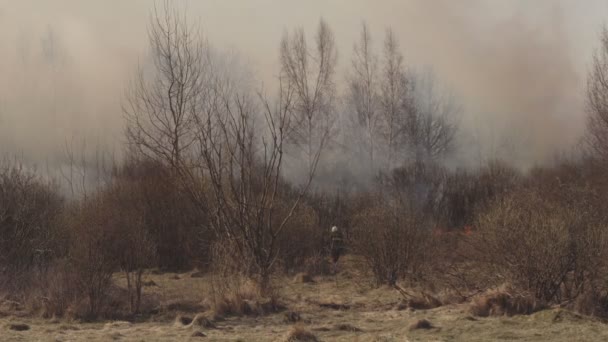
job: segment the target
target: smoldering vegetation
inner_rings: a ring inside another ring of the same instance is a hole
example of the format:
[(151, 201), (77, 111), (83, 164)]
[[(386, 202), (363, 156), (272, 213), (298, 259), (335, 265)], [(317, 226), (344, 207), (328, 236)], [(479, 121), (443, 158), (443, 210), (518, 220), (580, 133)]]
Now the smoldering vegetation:
[[(470, 303), (473, 316), (530, 314), (554, 305), (605, 318), (608, 314), (607, 263), (608, 242), (605, 173), (608, 144), (608, 33), (603, 32), (588, 75), (587, 102), (588, 128), (580, 150), (526, 170), (505, 160), (480, 158), (477, 167), (461, 167), (452, 161), (465, 146), (459, 137), (464, 106), (429, 73), (409, 67), (396, 33), (388, 27), (382, 37), (375, 37), (364, 23), (351, 51), (340, 52), (351, 56), (345, 86), (340, 87), (336, 38), (328, 21), (320, 20), (315, 30), (288, 29), (275, 49), (279, 60), (275, 87), (261, 87), (238, 61), (227, 58), (181, 10), (166, 2), (152, 11), (148, 25), (149, 56), (133, 70), (122, 101), (125, 148), (113, 157), (81, 153), (67, 146), (58, 178), (25, 166), (19, 159), (4, 159), (0, 169), (0, 292), (4, 303), (13, 303), (31, 315), (88, 319), (147, 319), (161, 311), (145, 288), (155, 286), (145, 278), (151, 272), (197, 270), (192, 276), (209, 275), (209, 318), (177, 319), (177, 323), (211, 325), (227, 316), (264, 315), (287, 309), (276, 290), (286, 278), (309, 283), (317, 276), (329, 275), (329, 228), (335, 224), (343, 232), (349, 254), (361, 260), (376, 286), (391, 286), (403, 296), (403, 307), (426, 309), (454, 303)], [(202, 311), (200, 304), (184, 301), (171, 306)], [(288, 339), (301, 339), (311, 334), (297, 326)], [(342, 311), (349, 307), (334, 303), (318, 304)], [(117, 286), (116, 274), (125, 278), (126, 286)]]

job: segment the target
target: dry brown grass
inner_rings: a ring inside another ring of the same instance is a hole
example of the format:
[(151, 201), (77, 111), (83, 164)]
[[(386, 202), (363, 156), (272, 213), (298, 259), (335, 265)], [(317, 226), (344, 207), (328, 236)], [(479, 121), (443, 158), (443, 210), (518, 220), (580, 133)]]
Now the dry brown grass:
[[(401, 311), (393, 310), (396, 304), (401, 298), (398, 292), (388, 287), (363, 286), (354, 279), (343, 275), (354, 272), (349, 268), (356, 266), (349, 258), (345, 258), (344, 272), (334, 277), (318, 277), (315, 285), (296, 283), (289, 277), (275, 278), (279, 297), (287, 303), (290, 309), (300, 315), (301, 320), (295, 324), (285, 321), (285, 313), (271, 314), (260, 316), (229, 316), (221, 320), (215, 318), (210, 299), (205, 300), (211, 280), (211, 275), (201, 278), (190, 278), (186, 272), (177, 280), (171, 279), (172, 273), (148, 276), (159, 285), (149, 289), (166, 309), (168, 304), (182, 301), (209, 302), (205, 312), (161, 312), (134, 322), (90, 322), (46, 320), (33, 317), (0, 317), (0, 340), (30, 341), (45, 340), (104, 342), (118, 338), (125, 341), (180, 341), (195, 340), (226, 341), (284, 341), (290, 338), (291, 329), (296, 325), (305, 331), (312, 332), (317, 340), (329, 341), (390, 342), (402, 341), (405, 335), (409, 341), (447, 340), (468, 341), (518, 340), (535, 341), (550, 336), (561, 342), (576, 340), (608, 340), (608, 332), (602, 322), (585, 316), (571, 314), (568, 310), (546, 310), (527, 316), (504, 316), (475, 319), (469, 316), (469, 304), (454, 304), (429, 310)], [(438, 329), (421, 329), (409, 330), (409, 325), (424, 319), (432, 323)], [(20, 332), (8, 329), (9, 324), (27, 324), (32, 328), (28, 331)], [(347, 306), (348, 310), (335, 310), (331, 307), (320, 307), (320, 303)], [(124, 286), (124, 275), (120, 274), (114, 279), (118, 285)], [(192, 335), (201, 331), (206, 337)], [(177, 314), (185, 318), (177, 323)]]
[(436, 308), (451, 303), (447, 300), (447, 296), (445, 302), (434, 296), (422, 290), (413, 291), (409, 291), (397, 284), (393, 286), (403, 298), (397, 305), (397, 310), (403, 310), (409, 308), (416, 310), (426, 310)]
[(258, 316), (278, 312), (284, 310), (285, 306), (281, 303), (276, 292), (272, 293), (268, 296), (263, 296), (259, 288), (256, 283), (248, 279), (237, 276), (234, 276), (231, 281), (227, 280), (220, 284), (215, 281), (212, 287), (214, 316), (222, 317), (235, 316)]
[(314, 334), (306, 329), (301, 325), (295, 326), (289, 331), (284, 340), (286, 342), (318, 342), (319, 340)]

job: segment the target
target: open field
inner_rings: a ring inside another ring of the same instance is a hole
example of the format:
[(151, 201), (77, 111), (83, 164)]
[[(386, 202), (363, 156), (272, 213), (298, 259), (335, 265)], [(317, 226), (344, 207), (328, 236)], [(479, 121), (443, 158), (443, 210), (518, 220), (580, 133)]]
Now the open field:
[[(358, 267), (350, 265), (337, 276), (316, 277), (313, 283), (296, 282), (292, 279), (275, 279), (281, 300), (287, 309), (281, 312), (262, 316), (229, 317), (222, 319), (213, 319), (208, 296), (210, 276), (192, 277), (192, 273), (182, 273), (148, 274), (146, 279), (157, 285), (145, 287), (146, 294), (157, 299), (160, 307), (154, 314), (134, 322), (119, 321), (87, 323), (63, 320), (45, 320), (15, 313), (0, 318), (1, 341), (182, 341), (186, 340), (225, 341), (286, 341), (289, 333), (296, 326), (312, 333), (321, 341), (544, 341), (596, 341), (608, 339), (608, 330), (605, 324), (594, 318), (586, 317), (563, 310), (553, 309), (542, 311), (529, 316), (486, 318), (471, 317), (467, 303), (449, 305), (429, 310), (399, 310), (400, 296), (393, 288), (373, 288), (365, 276), (355, 271)], [(176, 317), (194, 318), (198, 313), (205, 313), (212, 322), (205, 324), (182, 324)], [(411, 329), (412, 325), (422, 319), (428, 320), (434, 326), (429, 329)], [(27, 324), (30, 329), (25, 331), (16, 331), (9, 329), (12, 324)], [(285, 319), (289, 312), (298, 313), (300, 320), (296, 324)], [(124, 279), (117, 275), (116, 282), (120, 285)], [(193, 336), (199, 331), (205, 336)]]

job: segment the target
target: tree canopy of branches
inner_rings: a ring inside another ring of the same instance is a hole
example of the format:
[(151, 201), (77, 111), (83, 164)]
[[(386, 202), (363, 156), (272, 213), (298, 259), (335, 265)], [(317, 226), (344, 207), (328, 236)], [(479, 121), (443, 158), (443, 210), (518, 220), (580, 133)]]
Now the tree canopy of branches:
[(454, 138), (457, 128), (455, 117), (460, 110), (452, 97), (446, 96), (437, 89), (434, 79), (430, 73), (420, 74), (407, 70), (397, 39), (391, 29), (387, 30), (380, 59), (373, 50), (371, 35), (365, 22), (362, 27), (359, 41), (354, 47), (347, 99), (355, 122), (363, 132), (363, 145), (371, 165), (375, 165), (378, 159), (384, 159), (380, 170), (388, 171), (408, 163), (435, 159), (444, 156), (454, 149)]
[[(151, 21), (150, 40), (156, 77), (147, 81), (140, 69), (139, 76), (128, 92), (125, 114), (128, 126), (127, 135), (135, 150), (174, 169), (184, 192), (208, 220), (204, 228), (209, 228), (222, 243), (231, 244), (241, 260), (249, 260), (252, 268), (246, 271), (258, 280), (262, 290), (268, 289), (270, 273), (279, 255), (279, 238), (312, 181), (321, 153), (329, 138), (335, 93), (333, 79), (336, 57), (333, 36), (325, 23), (321, 21), (316, 41), (316, 53), (312, 55), (306, 45), (303, 32), (299, 30), (290, 42), (286, 37), (281, 45), (282, 72), (277, 98), (271, 101), (263, 92), (256, 93), (235, 79), (235, 70), (231, 70), (211, 59), (207, 43), (196, 28), (188, 25), (185, 18), (167, 2), (162, 13), (156, 11)], [(287, 140), (304, 147), (308, 161), (306, 179), (294, 196), (287, 196), (288, 187), (281, 177)]]
[(151, 68), (140, 68), (127, 91), (125, 104), (123, 110), (127, 125), (126, 134), (128, 141), (133, 148), (146, 156), (163, 162), (176, 168), (182, 161), (182, 156), (195, 141), (194, 122), (195, 118), (201, 111), (206, 88), (204, 84), (208, 81), (210, 60), (209, 47), (205, 41), (199, 28), (189, 24), (185, 16), (169, 3), (165, 1), (163, 11), (155, 9), (150, 21), (148, 35), (151, 51)]
[(600, 41), (600, 46), (593, 56), (592, 63), (587, 82), (587, 109), (588, 113), (587, 136), (587, 142), (593, 153), (605, 161), (608, 157), (608, 28), (604, 28), (601, 34)]
[(314, 173), (323, 150), (330, 140), (336, 122), (335, 111), (336, 89), (334, 79), (337, 60), (337, 53), (333, 34), (325, 21), (321, 20), (315, 38), (315, 48), (313, 49), (308, 46), (303, 29), (296, 30), (291, 35), (287, 34), (282, 38), (280, 50), (281, 78), (285, 86), (282, 91), (293, 93), (293, 104), (294, 118), (291, 122), (288, 135), (292, 143), (301, 149), (307, 161), (308, 173)]
[(378, 57), (373, 53), (372, 39), (367, 24), (363, 23), (359, 40), (355, 45), (353, 50), (352, 65), (352, 70), (348, 80), (349, 92), (347, 95), (350, 106), (355, 115), (355, 120), (354, 134), (360, 133), (356, 126), (363, 128), (364, 138), (364, 144), (363, 149), (367, 154), (372, 170), (374, 169), (377, 148), (376, 143), (377, 137), (380, 131), (380, 127), (381, 121), (379, 108), (378, 71)]

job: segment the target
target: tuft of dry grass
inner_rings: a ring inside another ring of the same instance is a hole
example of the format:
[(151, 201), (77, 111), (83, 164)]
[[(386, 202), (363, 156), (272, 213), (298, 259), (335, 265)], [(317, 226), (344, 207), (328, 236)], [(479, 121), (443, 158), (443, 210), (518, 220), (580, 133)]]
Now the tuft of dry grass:
[(196, 337), (203, 338), (208, 336), (203, 333), (204, 332), (197, 331), (192, 333), (191, 337)]
[(150, 281), (144, 281), (142, 285), (145, 287), (159, 286), (152, 280), (148, 280)]
[(214, 297), (214, 302), (213, 306), (214, 316), (220, 317), (235, 316), (256, 316), (279, 312), (284, 310), (285, 306), (279, 301), (277, 293), (272, 293), (268, 296), (263, 296), (260, 291), (259, 287), (253, 281), (246, 279), (241, 279), (238, 275), (231, 279), (232, 283), (226, 282), (220, 286), (215, 285), (212, 289)]
[(308, 273), (302, 272), (303, 273), (298, 273), (294, 278), (294, 282), (297, 283), (314, 283), (313, 277)]
[(545, 305), (540, 302), (530, 294), (518, 292), (508, 286), (504, 286), (500, 288), (488, 291), (474, 298), (469, 309), (472, 315), (481, 317), (496, 316), (501, 316), (528, 315), (545, 308)]
[(410, 298), (407, 302), (407, 307), (417, 310), (426, 310), (436, 308), (442, 306), (442, 302), (433, 296), (427, 295), (423, 295), (425, 296)]
[(426, 310), (436, 308), (446, 304), (436, 297), (424, 291), (414, 292), (409, 292), (405, 289), (397, 284), (394, 284), (393, 287), (402, 295), (403, 299), (397, 306), (397, 310), (404, 310), (410, 308), (416, 310)]
[(189, 300), (178, 299), (174, 300), (170, 300), (163, 304), (163, 309), (169, 311), (191, 313), (200, 312), (206, 310), (207, 308), (203, 303), (193, 300)]
[(428, 330), (434, 328), (433, 324), (429, 321), (425, 319), (421, 319), (413, 323), (409, 328), (409, 330), (416, 330), (421, 329)]
[(11, 330), (18, 331), (25, 331), (30, 330), (30, 326), (28, 324), (18, 323), (14, 323), (9, 325), (9, 329)]
[(215, 324), (210, 320), (208, 319), (206, 315), (202, 314), (197, 314), (192, 320), (190, 324), (191, 327), (196, 327), (210, 329), (215, 329), (217, 328)]
[(284, 319), (283, 321), (288, 324), (295, 323), (299, 322), (302, 319), (300, 314), (297, 312), (293, 311), (289, 311), (284, 314)]
[(319, 340), (313, 333), (307, 330), (301, 325), (295, 326), (289, 331), (284, 340), (286, 342), (318, 342)]
[(195, 271), (191, 273), (190, 277), (193, 278), (203, 278), (205, 275), (205, 273), (201, 271)]
[(354, 332), (362, 332), (363, 330), (351, 324), (343, 323), (339, 324), (335, 324), (334, 329), (339, 331)]

